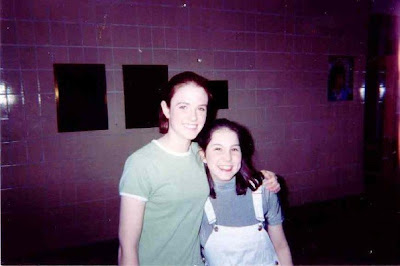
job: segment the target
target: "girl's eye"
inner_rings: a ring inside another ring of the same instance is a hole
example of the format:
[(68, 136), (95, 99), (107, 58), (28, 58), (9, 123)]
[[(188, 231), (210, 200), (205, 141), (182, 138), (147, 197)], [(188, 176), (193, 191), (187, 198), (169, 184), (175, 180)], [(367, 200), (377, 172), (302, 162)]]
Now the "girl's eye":
[(232, 148), (232, 151), (240, 151), (240, 148)]
[(205, 110), (206, 112), (206, 108), (204, 107), (199, 107), (199, 110), (204, 112)]
[(178, 107), (178, 108), (183, 110), (187, 108), (187, 106), (186, 105), (182, 105)]
[(214, 148), (215, 151), (219, 151), (223, 150), (219, 147)]

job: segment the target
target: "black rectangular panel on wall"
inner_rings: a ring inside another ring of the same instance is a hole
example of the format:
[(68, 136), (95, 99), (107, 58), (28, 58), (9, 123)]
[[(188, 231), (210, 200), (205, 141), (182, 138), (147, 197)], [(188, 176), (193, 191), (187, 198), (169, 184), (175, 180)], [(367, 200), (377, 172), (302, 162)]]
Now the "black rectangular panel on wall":
[(106, 85), (105, 68), (105, 64), (54, 64), (55, 88), (57, 106), (58, 132), (72, 132), (79, 131), (102, 130), (108, 129), (108, 117), (107, 106)]
[(125, 100), (125, 116), (126, 128), (141, 128), (158, 127), (158, 116), (160, 101), (160, 90), (168, 81), (168, 65), (123, 65), (124, 98)]
[(220, 109), (227, 109), (229, 108), (228, 101), (228, 81), (226, 80), (210, 80), (208, 83), (208, 88), (213, 97), (212, 101), (211, 103), (213, 108)]

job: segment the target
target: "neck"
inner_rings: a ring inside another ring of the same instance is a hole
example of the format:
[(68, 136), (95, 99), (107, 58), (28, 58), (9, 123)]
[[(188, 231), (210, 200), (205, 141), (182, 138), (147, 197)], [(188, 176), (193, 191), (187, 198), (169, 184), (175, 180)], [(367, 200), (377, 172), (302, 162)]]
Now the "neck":
[(158, 139), (159, 142), (167, 148), (175, 152), (186, 152), (188, 151), (191, 144), (191, 141), (189, 140), (185, 140), (173, 138), (174, 137), (167, 133), (165, 135)]
[(225, 181), (213, 178), (214, 184), (215, 189), (218, 190), (235, 189), (236, 187), (236, 179), (235, 175), (232, 179)]

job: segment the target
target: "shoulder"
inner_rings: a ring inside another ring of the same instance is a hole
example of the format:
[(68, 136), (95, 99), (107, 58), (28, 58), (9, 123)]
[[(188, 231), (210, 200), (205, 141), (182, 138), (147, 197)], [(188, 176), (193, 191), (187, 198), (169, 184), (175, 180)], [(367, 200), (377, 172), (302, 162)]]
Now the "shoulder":
[(139, 149), (132, 154), (133, 155), (140, 156), (144, 156), (144, 157), (153, 155), (157, 153), (159, 153), (159, 149), (155, 143), (156, 142), (152, 141), (150, 142)]
[(264, 186), (262, 186), (263, 202), (268, 205), (273, 204), (277, 202), (279, 202), (278, 194), (270, 191)]
[(140, 197), (147, 200), (152, 186), (152, 173), (153, 165), (151, 153), (151, 142), (133, 153), (128, 157), (125, 163), (119, 186), (120, 194), (121, 195), (139, 196)]
[(265, 216), (269, 225), (275, 225), (280, 224), (283, 222), (284, 218), (281, 211), (281, 208), (278, 195), (264, 188), (263, 189), (263, 208)]
[(134, 152), (127, 158), (127, 163), (130, 162), (135, 162), (137, 161), (142, 162), (147, 160), (151, 160), (153, 156), (157, 153), (156, 150), (155, 144), (152, 142), (151, 142), (147, 144)]
[(148, 171), (145, 169), (147, 169), (151, 168), (154, 164), (154, 160), (156, 157), (156, 153), (155, 144), (151, 142), (132, 153), (126, 160), (124, 166), (124, 173), (127, 172), (131, 172), (133, 171), (138, 172)]
[(199, 152), (200, 148), (199, 144), (196, 142), (192, 142), (191, 147), (191, 151), (196, 154)]

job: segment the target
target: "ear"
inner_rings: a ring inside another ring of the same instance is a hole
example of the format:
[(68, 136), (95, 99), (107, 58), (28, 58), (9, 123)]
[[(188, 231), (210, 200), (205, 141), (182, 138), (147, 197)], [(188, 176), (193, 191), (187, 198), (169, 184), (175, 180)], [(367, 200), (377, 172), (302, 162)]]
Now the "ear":
[(170, 119), (170, 110), (165, 101), (162, 101), (161, 104), (161, 108), (163, 113), (167, 119)]
[(199, 153), (201, 158), (203, 162), (203, 163), (207, 163), (206, 157), (205, 156), (205, 152), (201, 149), (200, 148)]

